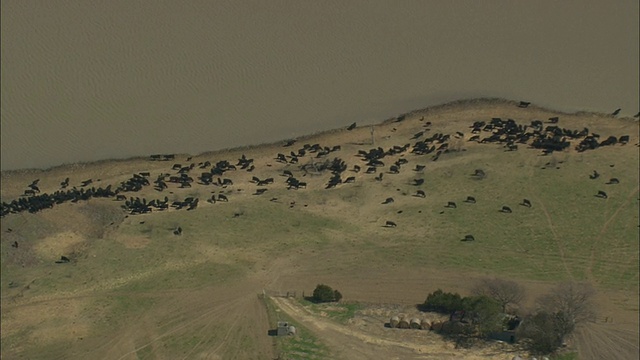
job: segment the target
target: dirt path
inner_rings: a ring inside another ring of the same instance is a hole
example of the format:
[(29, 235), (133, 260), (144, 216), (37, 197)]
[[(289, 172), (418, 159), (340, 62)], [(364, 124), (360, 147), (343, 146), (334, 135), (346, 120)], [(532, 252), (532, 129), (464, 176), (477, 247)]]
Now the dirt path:
[(588, 279), (593, 283), (596, 283), (592, 273), (593, 267), (595, 263), (595, 260), (597, 245), (603, 237), (607, 230), (610, 224), (615, 220), (622, 209), (631, 202), (632, 198), (640, 191), (640, 187), (636, 187), (634, 190), (629, 193), (621, 205), (616, 210), (605, 222), (601, 230), (598, 234), (596, 238), (592, 241), (592, 245), (590, 251), (590, 256), (587, 268), (586, 267), (585, 273)]
[(564, 245), (562, 241), (558, 235), (553, 224), (552, 219), (544, 204), (540, 198), (535, 197), (537, 203), (539, 203), (543, 212), (544, 212), (546, 219), (554, 239), (558, 247), (559, 252), (560, 256), (563, 266), (569, 277), (573, 280), (573, 276), (568, 266), (566, 261)]
[[(294, 319), (303, 325), (317, 336), (334, 351), (335, 355), (342, 359), (361, 359), (365, 360), (376, 359), (458, 359), (462, 358), (469, 359), (509, 359), (514, 355), (498, 354), (481, 349), (466, 350), (462, 349), (455, 349), (452, 344), (439, 340), (434, 343), (427, 341), (417, 343), (407, 338), (400, 341), (391, 340), (368, 334), (350, 325), (342, 325), (315, 315), (291, 299), (278, 297), (271, 298), (277, 306)], [(396, 331), (394, 328), (388, 331)]]
[(637, 359), (640, 350), (638, 343), (638, 331), (630, 328), (620, 327), (616, 324), (600, 323), (595, 324), (588, 324), (582, 327), (577, 330), (574, 338), (582, 360), (586, 360), (597, 359)]

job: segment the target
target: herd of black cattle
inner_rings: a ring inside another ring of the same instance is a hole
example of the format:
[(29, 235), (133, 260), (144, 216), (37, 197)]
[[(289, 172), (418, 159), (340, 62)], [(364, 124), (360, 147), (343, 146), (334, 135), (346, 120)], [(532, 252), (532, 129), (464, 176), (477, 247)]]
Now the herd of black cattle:
[[(341, 150), (340, 146), (324, 147), (317, 144), (307, 144), (288, 154), (278, 153), (273, 160), (285, 164), (298, 164), (301, 158), (308, 157), (312, 160), (299, 167), (303, 174), (321, 174), (326, 171), (332, 174), (324, 187), (328, 189), (355, 182), (356, 176), (347, 176), (344, 172), (376, 174), (375, 180), (382, 181), (384, 174), (394, 175), (399, 173), (408, 160), (403, 157), (387, 165), (383, 160), (387, 157), (408, 152), (416, 156), (432, 154), (431, 161), (436, 161), (444, 154), (460, 150), (449, 145), (451, 138), (464, 139), (464, 133), (458, 132), (452, 135), (437, 133), (425, 138), (425, 133), (430, 130), (431, 122), (423, 122), (424, 129), (411, 136), (414, 144), (395, 145), (386, 150), (380, 147), (357, 151), (364, 166), (355, 165), (350, 169), (344, 160), (337, 157), (329, 160), (328, 155)], [(122, 208), (130, 214), (145, 214), (155, 209), (161, 211), (170, 208), (192, 210), (198, 206), (198, 198), (189, 197), (181, 201), (169, 202), (169, 198), (149, 200), (124, 195), (139, 191), (151, 185), (149, 172), (139, 172), (117, 186), (87, 187), (93, 183), (92, 179), (82, 181), (79, 187), (68, 189), (69, 177), (60, 183), (60, 189), (51, 194), (41, 193), (36, 179), (29, 185), (20, 198), (1, 204), (0, 216), (27, 211), (33, 213), (67, 202), (76, 202), (93, 198), (112, 198), (123, 203)], [(492, 118), (489, 122), (477, 121), (470, 126), (471, 135), (467, 140), (483, 144), (494, 143), (502, 144), (506, 151), (517, 151), (519, 145), (525, 144), (532, 148), (541, 149), (543, 155), (567, 149), (573, 140), (581, 140), (574, 148), (580, 152), (629, 142), (629, 135), (611, 136), (600, 142), (600, 135), (592, 133), (588, 129), (572, 130), (558, 127), (558, 117), (551, 117), (546, 126), (542, 121), (534, 120), (528, 125), (522, 125), (511, 119)], [(188, 165), (174, 164), (170, 169), (176, 173), (161, 173), (153, 182), (153, 188), (160, 193), (169, 187), (168, 183), (178, 184), (180, 188), (190, 188), (194, 182), (201, 185), (212, 185), (222, 188), (233, 185), (233, 180), (224, 176), (230, 172), (244, 171), (252, 172), (255, 168), (252, 160), (243, 155), (234, 165), (225, 159), (214, 164), (208, 161), (197, 164), (193, 163)], [(305, 189), (308, 184), (294, 177), (292, 171), (284, 170), (280, 175), (286, 178), (285, 183), (287, 190)], [(251, 182), (259, 186), (268, 186), (276, 181), (272, 178), (261, 179), (253, 175)], [(228, 197), (220, 192), (206, 201), (210, 203), (229, 202)], [(166, 161), (175, 160), (175, 155), (151, 155), (150, 161)], [(195, 179), (190, 175), (196, 167), (204, 171)], [(412, 171), (420, 173), (425, 169), (425, 165), (416, 164)], [(254, 195), (263, 195), (269, 188), (256, 188)], [(479, 168), (472, 176), (482, 178), (486, 174)], [(419, 178), (412, 181), (412, 185), (419, 186), (424, 183), (424, 179)], [(417, 190), (414, 196), (424, 198), (427, 194), (422, 190)], [(284, 144), (285, 148), (293, 146), (297, 141), (291, 139)], [(397, 227), (393, 221), (387, 221), (384, 227)], [(607, 198), (605, 191), (599, 191), (596, 197)], [(531, 202), (526, 199), (520, 204), (531, 208)], [(475, 203), (475, 198), (469, 196), (464, 202)], [(511, 209), (505, 205), (500, 211), (510, 213)], [(445, 207), (456, 208), (455, 202), (449, 202)], [(463, 241), (475, 240), (472, 235), (467, 235)], [(600, 175), (595, 171), (589, 178), (596, 179)], [(617, 184), (619, 179), (612, 179), (606, 184)], [(382, 204), (392, 203), (394, 198), (387, 198)], [(355, 129), (355, 123), (349, 126), (347, 130)], [(396, 121), (404, 121), (405, 117), (401, 116)], [(481, 139), (483, 133), (491, 134)], [(386, 167), (388, 171), (380, 170)]]

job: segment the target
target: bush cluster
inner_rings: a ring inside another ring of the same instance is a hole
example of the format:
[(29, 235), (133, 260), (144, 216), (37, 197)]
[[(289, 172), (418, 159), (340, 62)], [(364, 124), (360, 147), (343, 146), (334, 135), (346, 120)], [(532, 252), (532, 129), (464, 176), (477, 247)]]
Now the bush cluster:
[(322, 284), (318, 284), (314, 290), (312, 300), (317, 303), (328, 302), (336, 302), (341, 300), (342, 294), (337, 290), (332, 289), (330, 286)]

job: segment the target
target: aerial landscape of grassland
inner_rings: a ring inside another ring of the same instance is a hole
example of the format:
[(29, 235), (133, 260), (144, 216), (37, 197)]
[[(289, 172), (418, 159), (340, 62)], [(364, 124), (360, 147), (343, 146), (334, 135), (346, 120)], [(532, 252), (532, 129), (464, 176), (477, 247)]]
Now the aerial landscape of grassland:
[[(455, 103), (408, 113), (402, 121), (392, 119), (375, 125), (330, 131), (301, 138), (289, 148), (280, 143), (194, 155), (176, 155), (175, 161), (150, 161), (148, 157), (83, 164), (70, 164), (46, 170), (3, 171), (0, 200), (7, 203), (20, 197), (35, 178), (42, 193), (55, 193), (66, 176), (77, 189), (83, 180), (94, 179), (91, 186), (115, 188), (135, 173), (150, 172), (150, 183), (162, 173), (176, 174), (173, 164), (196, 164), (190, 174), (194, 179), (203, 172), (197, 164), (227, 160), (234, 165), (242, 155), (254, 159), (255, 171), (231, 170), (220, 176), (234, 180), (231, 186), (193, 184), (189, 189), (173, 185), (161, 192), (148, 185), (139, 191), (119, 194), (148, 200), (168, 198), (169, 203), (191, 197), (200, 199), (197, 209), (164, 210), (138, 215), (129, 215), (115, 198), (94, 198), (86, 201), (68, 202), (34, 213), (12, 213), (1, 218), (2, 359), (234, 359), (307, 358), (496, 358), (511, 359), (513, 352), (459, 350), (420, 334), (404, 343), (381, 325), (371, 333), (350, 319), (372, 304), (416, 305), (435, 289), (468, 293), (476, 280), (490, 275), (515, 280), (527, 287), (528, 303), (560, 281), (590, 282), (597, 289), (598, 317), (614, 321), (590, 324), (570, 343), (581, 358), (598, 358), (600, 351), (623, 357), (638, 351), (639, 165), (637, 119), (590, 113), (565, 114), (535, 107), (519, 108), (514, 101), (480, 100)], [(502, 144), (469, 141), (472, 122), (511, 118), (523, 125), (559, 116), (558, 127), (581, 131), (585, 127), (601, 137), (629, 135), (631, 141), (577, 153), (575, 147), (581, 139), (571, 140), (570, 148), (543, 156), (541, 151), (520, 143), (518, 151), (506, 151)], [(365, 174), (366, 166), (357, 151), (415, 144), (414, 133), (425, 131), (422, 139), (437, 133), (450, 134), (449, 150), (433, 162), (432, 155), (414, 155), (409, 150), (383, 158), (385, 165), (374, 174)], [(332, 285), (344, 294), (345, 309), (322, 310), (304, 302), (270, 298), (267, 291), (312, 291), (319, 282)], [(354, 176), (356, 181), (325, 190), (331, 172), (304, 173), (303, 164), (341, 158), (348, 166), (342, 177)], [(320, 158), (308, 153), (295, 164), (276, 162), (276, 154), (299, 150), (305, 143), (342, 148)], [(267, 336), (277, 317), (292, 322), (301, 330), (295, 338), (281, 339)], [(287, 189), (283, 169), (308, 184), (305, 189)], [(402, 157), (408, 161), (397, 174), (388, 173), (389, 166)], [(251, 179), (273, 177), (275, 183), (258, 187)], [(208, 202), (213, 193), (227, 195), (229, 202)], [(471, 176), (477, 168), (484, 170), (486, 177)], [(72, 260), (68, 263), (55, 263), (62, 255)], [(531, 208), (519, 205), (525, 198), (531, 201)], [(476, 204), (465, 203), (467, 196), (475, 196)], [(414, 179), (424, 179), (424, 185), (413, 186)], [(459, 241), (471, 233), (476, 241)], [(595, 170), (601, 175), (596, 180), (588, 177)], [(619, 178), (619, 184), (606, 184), (610, 178)], [(263, 195), (254, 194), (259, 187), (268, 189)], [(415, 196), (417, 189), (426, 192), (425, 198)], [(421, 171), (412, 170), (418, 164), (427, 166)], [(355, 164), (363, 167), (359, 173), (352, 171)], [(607, 199), (594, 196), (606, 190)], [(498, 211), (508, 205), (513, 213)], [(457, 208), (444, 207), (452, 200)], [(389, 196), (394, 203), (381, 204)], [(384, 227), (387, 220), (398, 226)], [(381, 182), (373, 179), (384, 172)]]

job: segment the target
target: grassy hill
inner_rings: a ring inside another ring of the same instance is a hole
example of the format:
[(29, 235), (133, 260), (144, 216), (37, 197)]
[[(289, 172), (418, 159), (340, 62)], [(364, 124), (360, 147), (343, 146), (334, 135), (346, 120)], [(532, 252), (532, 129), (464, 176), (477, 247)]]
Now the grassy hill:
[[(638, 121), (596, 114), (561, 114), (540, 108), (518, 108), (514, 102), (492, 100), (461, 102), (410, 113), (402, 121), (390, 120), (373, 127), (374, 143), (370, 145), (371, 128), (341, 129), (300, 139), (291, 147), (273, 144), (192, 156), (180, 155), (173, 162), (151, 161), (145, 158), (2, 173), (2, 202), (19, 198), (29, 183), (38, 178), (41, 192), (53, 193), (67, 176), (71, 187), (90, 177), (96, 186), (118, 185), (139, 171), (150, 171), (152, 180), (162, 173), (175, 174), (174, 163), (197, 165), (189, 173), (194, 179), (204, 171), (197, 164), (226, 160), (234, 165), (243, 154), (254, 159), (255, 171), (228, 171), (221, 177), (233, 179), (232, 186), (198, 185), (183, 189), (173, 184), (160, 193), (148, 185), (138, 192), (122, 193), (129, 198), (181, 200), (189, 196), (201, 199), (195, 210), (172, 209), (141, 215), (128, 215), (113, 197), (57, 205), (34, 214), (23, 212), (1, 218), (2, 357), (59, 358), (151, 359), (156, 358), (267, 358), (274, 353), (265, 332), (271, 325), (257, 295), (263, 288), (314, 287), (319, 280), (338, 285), (348, 300), (394, 299), (399, 302), (421, 301), (437, 284), (464, 291), (474, 279), (487, 274), (515, 279), (527, 284), (546, 284), (569, 279), (593, 282), (602, 293), (615, 294), (602, 306), (610, 312), (627, 311), (637, 314), (638, 269)], [(497, 117), (525, 124), (558, 116), (558, 126), (580, 130), (585, 127), (602, 137), (630, 135), (630, 142), (582, 152), (574, 151), (579, 140), (573, 140), (570, 149), (547, 155), (521, 144), (517, 151), (506, 151), (502, 144), (469, 142), (471, 123)], [(376, 174), (369, 174), (357, 151), (413, 144), (412, 135), (425, 130), (424, 138), (436, 133), (451, 134), (449, 151), (433, 162), (432, 155), (415, 155), (407, 151), (385, 157)], [(311, 174), (301, 170), (316, 154), (300, 157), (298, 165), (276, 162), (276, 154), (301, 149), (304, 143), (342, 148), (314, 161), (339, 158), (348, 165), (342, 177), (354, 176), (356, 181), (325, 189), (330, 173)], [(282, 170), (289, 170), (308, 187), (288, 190)], [(399, 159), (406, 159), (398, 174), (388, 173), (389, 166)], [(272, 177), (275, 183), (258, 187), (250, 179)], [(207, 203), (212, 194), (224, 193), (230, 201)], [(483, 179), (471, 176), (477, 168), (487, 173)], [(63, 254), (71, 259), (71, 263), (55, 264)], [(608, 194), (607, 200), (594, 196), (600, 189)], [(531, 200), (532, 208), (518, 205), (525, 198)], [(620, 184), (606, 185), (609, 178), (619, 178)], [(466, 196), (475, 196), (476, 204), (465, 203)], [(469, 234), (474, 235), (474, 242), (459, 241)], [(256, 188), (268, 188), (263, 195), (254, 195)], [(595, 169), (602, 175), (597, 179), (588, 178)], [(414, 179), (425, 179), (422, 186), (413, 185)], [(386, 221), (394, 221), (398, 227), (384, 227)], [(426, 166), (423, 171), (412, 171), (417, 164)], [(364, 168), (358, 173), (351, 170), (356, 164)], [(426, 198), (412, 196), (423, 189)], [(395, 199), (392, 204), (381, 204), (388, 197)], [(498, 211), (508, 205), (513, 213)], [(456, 139), (455, 132), (463, 132), (463, 139)], [(451, 200), (457, 208), (444, 207)], [(374, 178), (384, 172), (381, 182)], [(183, 234), (173, 234), (178, 226)]]

